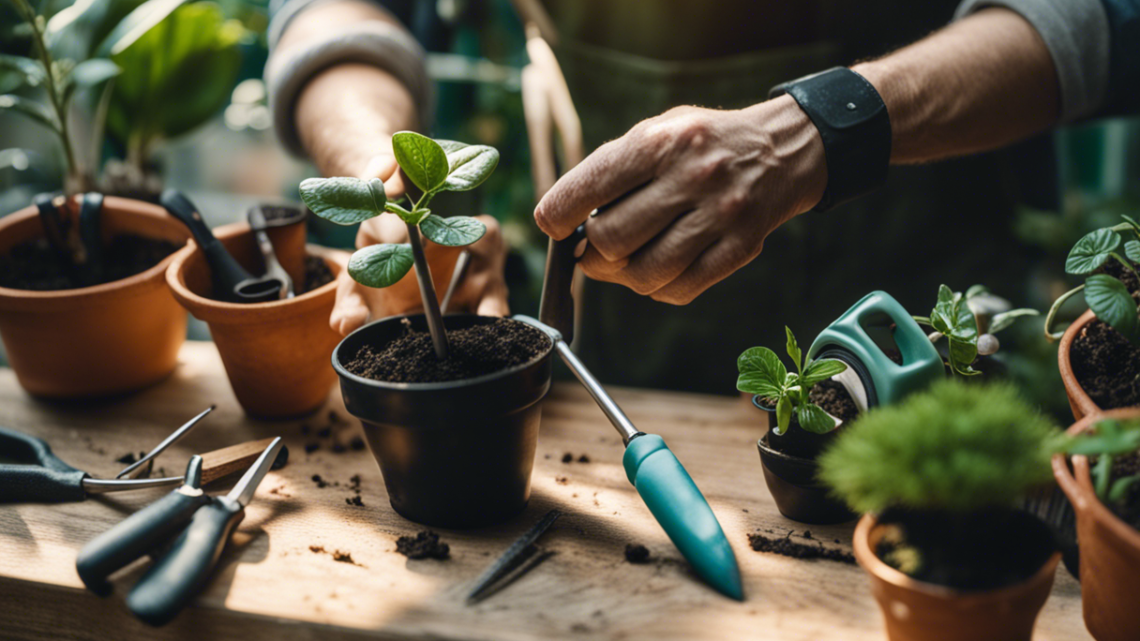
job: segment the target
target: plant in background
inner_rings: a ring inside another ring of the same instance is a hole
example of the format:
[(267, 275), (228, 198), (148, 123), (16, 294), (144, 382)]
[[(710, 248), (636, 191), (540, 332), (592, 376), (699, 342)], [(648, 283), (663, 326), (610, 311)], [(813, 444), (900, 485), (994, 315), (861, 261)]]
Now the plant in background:
[(1040, 315), (1036, 310), (1023, 308), (994, 311), (1009, 304), (994, 296), (983, 285), (974, 285), (964, 293), (952, 291), (948, 286), (941, 284), (936, 304), (929, 317), (914, 316), (915, 322), (934, 328), (931, 339), (936, 342), (945, 336), (949, 344), (948, 352), (951, 371), (962, 376), (972, 376), (981, 374), (971, 366), (979, 355), (987, 356), (996, 352), (1000, 345), (994, 334), (1009, 327), (1020, 317)]
[(1096, 424), (1093, 432), (1083, 433), (1073, 438), (1066, 447), (1066, 453), (1097, 457), (1096, 463), (1090, 471), (1098, 499), (1107, 504), (1118, 503), (1125, 499), (1130, 488), (1140, 480), (1140, 474), (1122, 477), (1113, 481), (1113, 464), (1118, 457), (1140, 452), (1140, 421), (1123, 422), (1109, 418)]
[(1083, 291), (1088, 305), (1098, 319), (1106, 323), (1135, 345), (1140, 345), (1140, 309), (1123, 282), (1114, 276), (1104, 273), (1092, 273), (1101, 269), (1111, 260), (1115, 260), (1140, 281), (1140, 274), (1132, 263), (1140, 263), (1140, 224), (1127, 215), (1121, 215), (1125, 222), (1109, 227), (1096, 230), (1084, 236), (1073, 247), (1068, 256), (1065, 267), (1067, 273), (1075, 275), (1088, 275), (1084, 283), (1060, 296), (1051, 307), (1046, 318), (1045, 333), (1050, 340), (1058, 340), (1064, 332), (1050, 333), (1055, 316), (1062, 305), (1070, 298)]
[(388, 287), (403, 278), (414, 265), (437, 358), (447, 359), (448, 345), (438, 301), (424, 253), (420, 234), (441, 245), (457, 247), (469, 245), (479, 240), (486, 231), (484, 225), (474, 218), (463, 216), (443, 218), (426, 207), (439, 192), (472, 190), (486, 180), (498, 165), (499, 153), (493, 147), (442, 140), (437, 141), (413, 132), (399, 132), (392, 137), (393, 152), (401, 169), (423, 195), (408, 209), (386, 198), (383, 182), (375, 178), (368, 180), (346, 177), (305, 179), (300, 186), (301, 198), (315, 214), (336, 224), (353, 225), (386, 213), (398, 215), (407, 224), (410, 242), (406, 244), (378, 244), (360, 249), (351, 256), (347, 270), (355, 281), (369, 287)]
[(848, 367), (842, 361), (827, 359), (815, 360), (803, 367), (803, 354), (790, 328), (786, 328), (787, 341), (786, 350), (796, 368), (796, 372), (788, 372), (776, 353), (766, 347), (752, 347), (738, 357), (739, 376), (737, 383), (738, 390), (757, 395), (776, 402), (777, 435), (785, 434), (794, 414), (801, 428), (813, 433), (822, 434), (832, 431), (836, 426), (835, 419), (810, 400), (810, 394), (814, 385), (845, 371)]
[(1033, 487), (1050, 482), (1051, 476), (1050, 457), (1064, 443), (1052, 423), (1021, 398), (1013, 387), (1005, 384), (967, 385), (956, 378), (939, 382), (924, 393), (914, 394), (899, 404), (872, 409), (855, 421), (820, 458), (820, 478), (856, 511), (880, 513), (890, 508), (966, 512), (989, 507), (1006, 507)]

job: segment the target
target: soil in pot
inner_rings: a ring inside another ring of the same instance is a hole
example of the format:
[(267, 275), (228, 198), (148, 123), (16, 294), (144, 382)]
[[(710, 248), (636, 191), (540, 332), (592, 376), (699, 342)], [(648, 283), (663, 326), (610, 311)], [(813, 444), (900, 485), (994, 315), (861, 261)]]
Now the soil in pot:
[(104, 277), (97, 282), (83, 282), (78, 277), (77, 271), (71, 264), (60, 257), (45, 237), (15, 245), (7, 254), (0, 256), (0, 287), (23, 290), (40, 291), (55, 291), (73, 289), (117, 281), (143, 272), (156, 265), (180, 247), (166, 240), (149, 238), (133, 234), (121, 234), (113, 238), (104, 247)]
[(964, 591), (992, 590), (1020, 583), (1035, 575), (1054, 552), (1056, 547), (1051, 531), (1037, 518), (1025, 512), (1008, 509), (992, 509), (969, 514), (954, 514), (926, 511), (891, 510), (880, 516), (879, 523), (889, 529), (876, 545), (875, 554), (888, 565), (917, 580)]
[[(1105, 409), (1140, 406), (1140, 346), (1132, 344), (1118, 332), (1100, 320), (1092, 320), (1075, 338), (1069, 353), (1074, 375), (1085, 391), (1100, 408)], [(1113, 260), (1104, 266), (1104, 272), (1121, 280), (1132, 293), (1134, 299), (1140, 299), (1140, 284), (1132, 273)]]
[(403, 383), (446, 382), (478, 377), (527, 363), (549, 350), (549, 339), (539, 330), (523, 323), (502, 319), (461, 329), (451, 330), (447, 333), (451, 350), (448, 359), (441, 361), (436, 358), (429, 332), (414, 331), (409, 320), (404, 319), (404, 334), (380, 349), (366, 343), (345, 366), (348, 371), (361, 377), (384, 382)]
[(303, 288), (297, 295), (307, 292), (312, 291), (334, 280), (334, 276), (324, 259), (307, 253), (304, 260), (305, 274), (305, 278)]
[[(793, 414), (791, 424), (784, 435), (776, 435), (772, 430), (768, 434), (768, 443), (773, 449), (792, 456), (815, 459), (842, 430), (842, 425), (837, 429), (825, 434), (816, 434), (802, 430)], [(810, 392), (810, 400), (830, 414), (846, 423), (855, 419), (858, 414), (858, 407), (845, 388), (839, 383), (833, 380), (825, 380), (815, 385)], [(774, 408), (774, 404), (767, 399), (760, 399), (763, 405)]]

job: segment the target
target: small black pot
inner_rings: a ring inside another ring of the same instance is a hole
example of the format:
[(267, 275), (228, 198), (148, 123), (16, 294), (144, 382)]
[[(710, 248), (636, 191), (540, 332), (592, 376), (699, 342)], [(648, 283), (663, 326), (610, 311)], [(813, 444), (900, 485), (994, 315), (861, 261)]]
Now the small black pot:
[[(366, 326), (347, 336), (336, 348), (331, 361), (340, 378), (346, 409), (363, 422), (365, 436), (382, 472), (392, 507), (405, 518), (422, 524), (452, 528), (480, 527), (502, 522), (520, 513), (527, 504), (541, 413), (541, 401), (550, 388), (552, 342), (549, 349), (529, 363), (481, 377), (441, 383), (387, 383), (355, 376), (344, 368), (364, 344), (381, 347), (405, 333), (402, 323), (406, 317), (417, 331), (428, 331), (424, 315), (388, 318)], [(501, 320), (469, 314), (457, 314), (443, 318), (448, 331)]]
[(799, 522), (813, 524), (835, 524), (853, 520), (858, 516), (843, 503), (828, 495), (828, 489), (817, 480), (818, 463), (813, 459), (790, 455), (772, 448), (768, 441), (776, 426), (775, 410), (762, 406), (757, 395), (753, 400), (753, 404), (766, 413), (769, 432), (757, 442), (760, 457), (766, 482), (780, 512), (786, 517)]

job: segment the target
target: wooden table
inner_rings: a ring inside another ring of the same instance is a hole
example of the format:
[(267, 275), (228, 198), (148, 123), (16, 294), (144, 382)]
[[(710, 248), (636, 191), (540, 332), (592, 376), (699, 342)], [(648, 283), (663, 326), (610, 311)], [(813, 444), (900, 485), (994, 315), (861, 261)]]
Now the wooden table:
[[(805, 641), (883, 639), (880, 615), (859, 567), (824, 560), (799, 560), (752, 551), (746, 535), (759, 529), (802, 534), (804, 527), (779, 516), (763, 481), (755, 444), (760, 430), (755, 411), (739, 400), (697, 395), (618, 389), (613, 394), (636, 424), (663, 436), (704, 491), (732, 544), (744, 576), (746, 602), (726, 599), (697, 580), (624, 478), (621, 441), (579, 386), (557, 384), (545, 404), (530, 505), (523, 515), (503, 526), (474, 531), (439, 531), (453, 551), (451, 560), (409, 560), (394, 552), (396, 537), (423, 529), (393, 513), (377, 465), (367, 451), (332, 452), (332, 442), (349, 443), (361, 428), (344, 410), (336, 390), (331, 391), (328, 408), (306, 420), (271, 423), (247, 419), (235, 402), (212, 343), (187, 343), (174, 377), (130, 398), (86, 407), (61, 407), (30, 400), (18, 386), (11, 370), (0, 369), (0, 424), (44, 437), (64, 460), (95, 475), (111, 477), (120, 467), (115, 458), (150, 448), (175, 427), (214, 402), (220, 407), (198, 429), (158, 461), (168, 472), (179, 474), (191, 452), (282, 434), (292, 452), (289, 466), (266, 477), (203, 596), (170, 625), (156, 631), (133, 619), (121, 597), (146, 566), (143, 561), (117, 575), (115, 596), (102, 600), (83, 590), (73, 565), (82, 543), (166, 491), (122, 493), (73, 504), (0, 506), (0, 637), (7, 639), (181, 639), (256, 640), (392, 638), (399, 639), (773, 639)], [(477, 606), (467, 606), (463, 599), (473, 580), (512, 540), (554, 506), (567, 513), (540, 542), (555, 554), (525, 576)], [(1054, 591), (1039, 619), (1036, 641), (1071, 641), (1089, 638), (1081, 618), (1079, 584), (1059, 569)], [(809, 527), (813, 538), (848, 550), (853, 526)], [(656, 561), (642, 566), (625, 562), (623, 551), (628, 542), (644, 542)], [(364, 507), (347, 506), (349, 478), (359, 473)], [(330, 424), (329, 410), (341, 417), (328, 439), (302, 435), (302, 424), (314, 432)], [(350, 553), (354, 563), (339, 562), (309, 546)], [(319, 488), (310, 478), (315, 474), (341, 485)], [(306, 456), (306, 443), (320, 443), (320, 449)], [(564, 453), (572, 453), (576, 462), (562, 464)]]

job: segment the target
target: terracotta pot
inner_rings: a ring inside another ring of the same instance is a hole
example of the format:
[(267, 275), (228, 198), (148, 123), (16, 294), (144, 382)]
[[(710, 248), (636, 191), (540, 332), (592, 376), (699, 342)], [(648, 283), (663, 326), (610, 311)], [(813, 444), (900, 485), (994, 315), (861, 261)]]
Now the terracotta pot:
[[(249, 415), (261, 418), (289, 418), (311, 413), (323, 405), (336, 376), (331, 364), (331, 355), (340, 338), (329, 326), (329, 318), (335, 301), (336, 281), (291, 299), (255, 304), (229, 303), (211, 299), (209, 266), (193, 241), (174, 258), (167, 275), (167, 281), (177, 300), (197, 318), (207, 323), (238, 401)], [(256, 275), (262, 272), (261, 260), (248, 225), (239, 223), (213, 230), (220, 241), (241, 265)], [(322, 256), (335, 276), (341, 272), (345, 254), (310, 246), (309, 252)], [(291, 244), (276, 242), (275, 249), (286, 257), (304, 250), (302, 235)], [(303, 284), (302, 276), (295, 283)]]
[[(1080, 550), (1080, 573), (1084, 619), (1089, 632), (1099, 641), (1136, 641), (1140, 624), (1140, 532), (1122, 521), (1100, 502), (1094, 492), (1087, 456), (1073, 456), (1071, 471), (1064, 455), (1058, 454), (1052, 459), (1054, 476), (1073, 506), (1077, 517), (1077, 532)], [(1068, 430), (1068, 434), (1076, 434), (1091, 428), (1093, 424), (1105, 418), (1140, 418), (1140, 408), (1127, 408), (1086, 416)]]
[(857, 524), (853, 544), (856, 560), (871, 577), (872, 591), (884, 615), (887, 637), (891, 641), (1030, 641), (1035, 621), (1051, 590), (1060, 553), (1054, 553), (1036, 574), (1020, 584), (994, 590), (978, 592), (965, 592), (916, 580), (886, 564), (873, 552), (883, 532), (873, 515), (865, 515)]
[[(11, 365), (23, 389), (36, 396), (63, 399), (104, 397), (138, 390), (165, 378), (173, 371), (186, 331), (186, 314), (170, 294), (163, 275), (173, 259), (173, 255), (144, 272), (117, 281), (78, 289), (51, 291), (32, 291), (0, 288), (0, 331)], [(186, 229), (157, 206), (124, 198), (106, 197), (102, 217), (102, 233), (105, 240), (124, 232), (184, 244), (189, 236)], [(30, 207), (0, 219), (0, 254), (20, 243), (41, 237), (45, 234), (35, 207)], [(79, 208), (75, 203), (66, 212), (75, 220)]]
[(1075, 419), (1079, 421), (1086, 416), (1100, 413), (1101, 409), (1085, 391), (1078, 381), (1073, 371), (1070, 356), (1071, 347), (1075, 339), (1084, 327), (1097, 318), (1091, 309), (1074, 321), (1066, 330), (1060, 342), (1058, 352), (1058, 362), (1061, 375), (1072, 411)]

